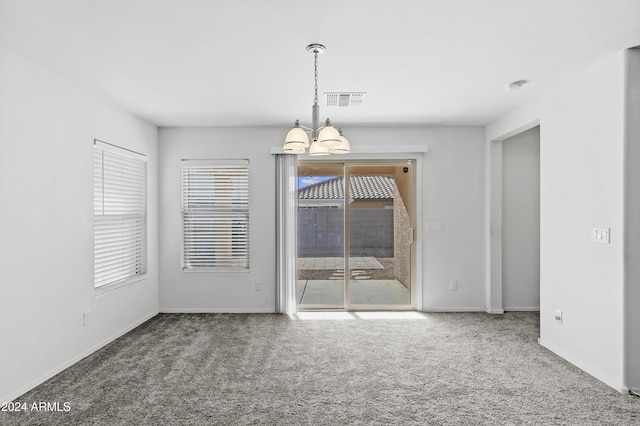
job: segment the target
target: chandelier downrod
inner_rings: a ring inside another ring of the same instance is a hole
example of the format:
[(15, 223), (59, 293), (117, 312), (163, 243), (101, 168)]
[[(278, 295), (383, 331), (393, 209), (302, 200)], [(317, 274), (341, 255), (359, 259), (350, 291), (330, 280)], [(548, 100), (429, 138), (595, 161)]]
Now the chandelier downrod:
[(318, 87), (318, 55), (324, 53), (326, 50), (326, 46), (319, 44), (309, 44), (306, 49), (310, 52), (314, 54), (314, 103), (312, 107), (312, 139), (314, 142), (318, 140), (319, 124), (319, 110)]
[[(308, 146), (310, 155), (344, 154), (350, 152), (349, 144), (346, 138), (337, 130), (332, 126), (330, 121), (327, 117), (325, 124), (320, 126), (320, 117), (318, 93), (318, 55), (322, 54), (327, 50), (323, 44), (314, 43), (307, 45), (306, 50), (314, 55), (314, 97), (312, 109), (312, 127), (308, 128), (300, 125), (298, 119), (286, 137), (283, 149), (285, 153), (298, 154), (303, 154)], [(305, 132), (310, 132), (312, 143), (310, 147), (309, 143), (309, 138)]]

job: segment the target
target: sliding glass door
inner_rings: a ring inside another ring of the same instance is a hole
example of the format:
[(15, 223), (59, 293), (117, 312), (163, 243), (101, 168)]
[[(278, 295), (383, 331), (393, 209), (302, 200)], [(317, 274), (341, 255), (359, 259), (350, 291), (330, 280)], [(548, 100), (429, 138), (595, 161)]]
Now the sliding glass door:
[(299, 310), (322, 309), (360, 310), (365, 309), (414, 309), (413, 285), (414, 179), (413, 164), (410, 160), (391, 161), (347, 161), (343, 162), (299, 161), (299, 171), (297, 244), (298, 248), (296, 296)]
[(344, 221), (345, 204), (344, 199), (344, 165), (328, 163), (301, 165), (299, 161), (298, 174), (298, 196), (297, 241), (298, 256), (297, 261), (297, 284), (296, 293), (299, 309), (345, 309), (345, 287), (344, 272), (345, 268)]

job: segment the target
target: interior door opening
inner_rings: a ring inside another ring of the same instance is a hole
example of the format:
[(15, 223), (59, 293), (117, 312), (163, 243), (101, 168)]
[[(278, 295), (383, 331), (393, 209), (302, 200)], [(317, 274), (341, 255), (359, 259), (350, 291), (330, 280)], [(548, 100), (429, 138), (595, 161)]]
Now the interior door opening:
[(540, 127), (537, 126), (502, 142), (502, 294), (502, 308), (508, 311), (539, 311), (540, 307)]
[(414, 258), (414, 164), (412, 160), (331, 162), (330, 161), (299, 161), (298, 174), (298, 190), (297, 267), (296, 298), (299, 310), (415, 310)]

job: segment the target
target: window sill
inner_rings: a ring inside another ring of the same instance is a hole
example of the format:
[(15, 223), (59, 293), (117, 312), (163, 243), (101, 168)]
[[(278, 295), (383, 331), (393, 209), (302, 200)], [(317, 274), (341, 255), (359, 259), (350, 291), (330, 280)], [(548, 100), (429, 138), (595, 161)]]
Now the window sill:
[(186, 274), (197, 274), (220, 275), (236, 275), (249, 274), (251, 270), (247, 269), (240, 270), (234, 269), (229, 269), (199, 268), (197, 269), (182, 269), (182, 272)]
[(105, 285), (95, 288), (95, 295), (98, 296), (112, 291), (129, 285), (146, 279), (147, 275), (146, 274), (137, 277), (110, 284)]

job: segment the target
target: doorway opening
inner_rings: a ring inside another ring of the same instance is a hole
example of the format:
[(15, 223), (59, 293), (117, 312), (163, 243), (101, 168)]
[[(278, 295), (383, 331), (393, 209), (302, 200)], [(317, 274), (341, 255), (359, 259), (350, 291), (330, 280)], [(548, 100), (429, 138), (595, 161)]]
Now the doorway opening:
[(539, 311), (540, 307), (540, 127), (537, 126), (502, 141), (502, 306), (505, 311)]
[(414, 310), (416, 305), (414, 272), (415, 260), (414, 237), (415, 223), (415, 176), (413, 160), (388, 160), (334, 161), (300, 160), (298, 167), (298, 205), (296, 301), (300, 310)]

